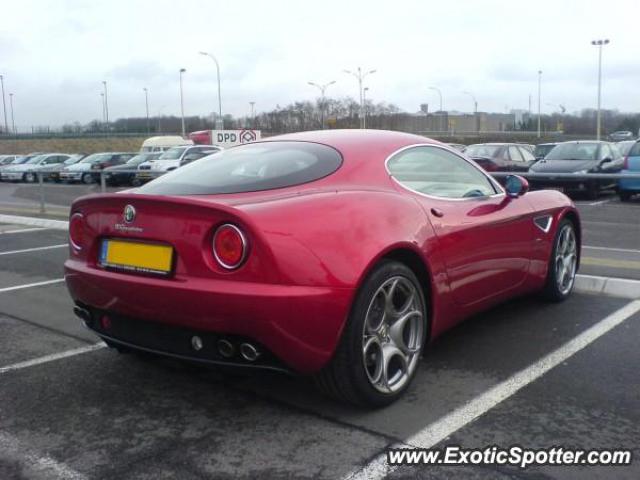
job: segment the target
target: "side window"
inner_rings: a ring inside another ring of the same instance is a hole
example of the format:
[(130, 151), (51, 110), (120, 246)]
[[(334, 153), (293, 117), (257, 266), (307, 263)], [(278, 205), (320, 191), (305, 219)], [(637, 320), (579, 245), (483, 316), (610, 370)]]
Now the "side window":
[(525, 162), (533, 161), (535, 160), (535, 156), (526, 148), (520, 148), (520, 152)]
[(388, 161), (387, 166), (390, 175), (405, 188), (416, 192), (439, 197), (450, 198), (464, 198), (488, 196), (497, 193), (493, 184), (485, 174), (464, 159), (446, 150), (437, 147), (421, 146), (402, 151)]
[(509, 149), (509, 155), (512, 161), (521, 162), (523, 161), (522, 154), (521, 156), (520, 151), (518, 147), (514, 146), (509, 146), (508, 151)]

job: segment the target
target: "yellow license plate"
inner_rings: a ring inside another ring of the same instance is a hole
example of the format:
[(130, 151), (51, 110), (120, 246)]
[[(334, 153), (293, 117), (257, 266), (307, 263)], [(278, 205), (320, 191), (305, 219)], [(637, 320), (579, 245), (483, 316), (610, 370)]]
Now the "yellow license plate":
[(99, 261), (102, 266), (137, 272), (166, 275), (171, 272), (173, 263), (173, 250), (172, 246), (110, 239), (106, 239), (102, 241), (100, 250)]

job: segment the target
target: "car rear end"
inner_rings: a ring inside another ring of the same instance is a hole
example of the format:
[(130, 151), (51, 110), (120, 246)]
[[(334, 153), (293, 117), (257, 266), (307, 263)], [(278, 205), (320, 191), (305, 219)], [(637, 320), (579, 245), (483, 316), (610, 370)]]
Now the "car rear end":
[[(298, 245), (293, 234), (285, 226), (275, 227), (273, 215), (286, 223), (293, 221), (286, 215), (287, 199), (269, 203), (267, 190), (288, 186), (293, 179), (304, 182), (324, 177), (339, 168), (341, 157), (329, 147), (335, 160), (327, 169), (316, 164), (306, 167), (304, 163), (312, 154), (297, 160), (294, 155), (277, 157), (269, 166), (274, 175), (269, 178), (260, 162), (266, 147), (253, 144), (258, 165), (244, 161), (237, 148), (228, 158), (213, 162), (195, 162), (165, 176), (133, 193), (95, 195), (79, 199), (72, 205), (69, 229), (70, 255), (65, 264), (65, 278), (78, 315), (88, 327), (112, 346), (149, 351), (198, 362), (312, 373), (323, 367), (333, 354), (353, 296), (354, 288), (327, 280), (327, 267), (323, 264), (313, 271), (310, 262), (299, 265), (289, 262), (287, 245)], [(238, 194), (252, 191), (244, 204)], [(309, 144), (308, 150), (321, 149), (318, 144)], [(227, 168), (226, 177), (216, 168)], [(296, 267), (301, 273), (295, 276), (291, 273)], [(299, 141), (291, 149), (301, 149)]]
[[(626, 175), (640, 175), (640, 142), (636, 142), (631, 148), (625, 157), (621, 174)], [(633, 195), (640, 192), (640, 178), (623, 178), (618, 181), (618, 189), (621, 199), (628, 200)]]

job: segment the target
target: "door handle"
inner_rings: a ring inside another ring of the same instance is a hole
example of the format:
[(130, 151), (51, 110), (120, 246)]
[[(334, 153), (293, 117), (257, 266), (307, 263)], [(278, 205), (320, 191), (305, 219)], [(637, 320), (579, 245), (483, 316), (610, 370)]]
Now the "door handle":
[(435, 208), (431, 208), (431, 210), (430, 210), (433, 215), (439, 218), (443, 217), (444, 216), (444, 212), (442, 210)]

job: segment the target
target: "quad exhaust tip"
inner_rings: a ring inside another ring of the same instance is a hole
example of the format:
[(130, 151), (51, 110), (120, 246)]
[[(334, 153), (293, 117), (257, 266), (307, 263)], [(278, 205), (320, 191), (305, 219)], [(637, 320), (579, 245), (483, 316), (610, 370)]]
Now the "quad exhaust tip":
[(231, 358), (235, 353), (235, 348), (232, 343), (225, 339), (221, 339), (217, 342), (218, 350), (220, 355), (226, 358)]
[(260, 353), (252, 344), (248, 343), (242, 343), (240, 346), (240, 352), (242, 357), (246, 360), (252, 362), (256, 361), (260, 357)]

